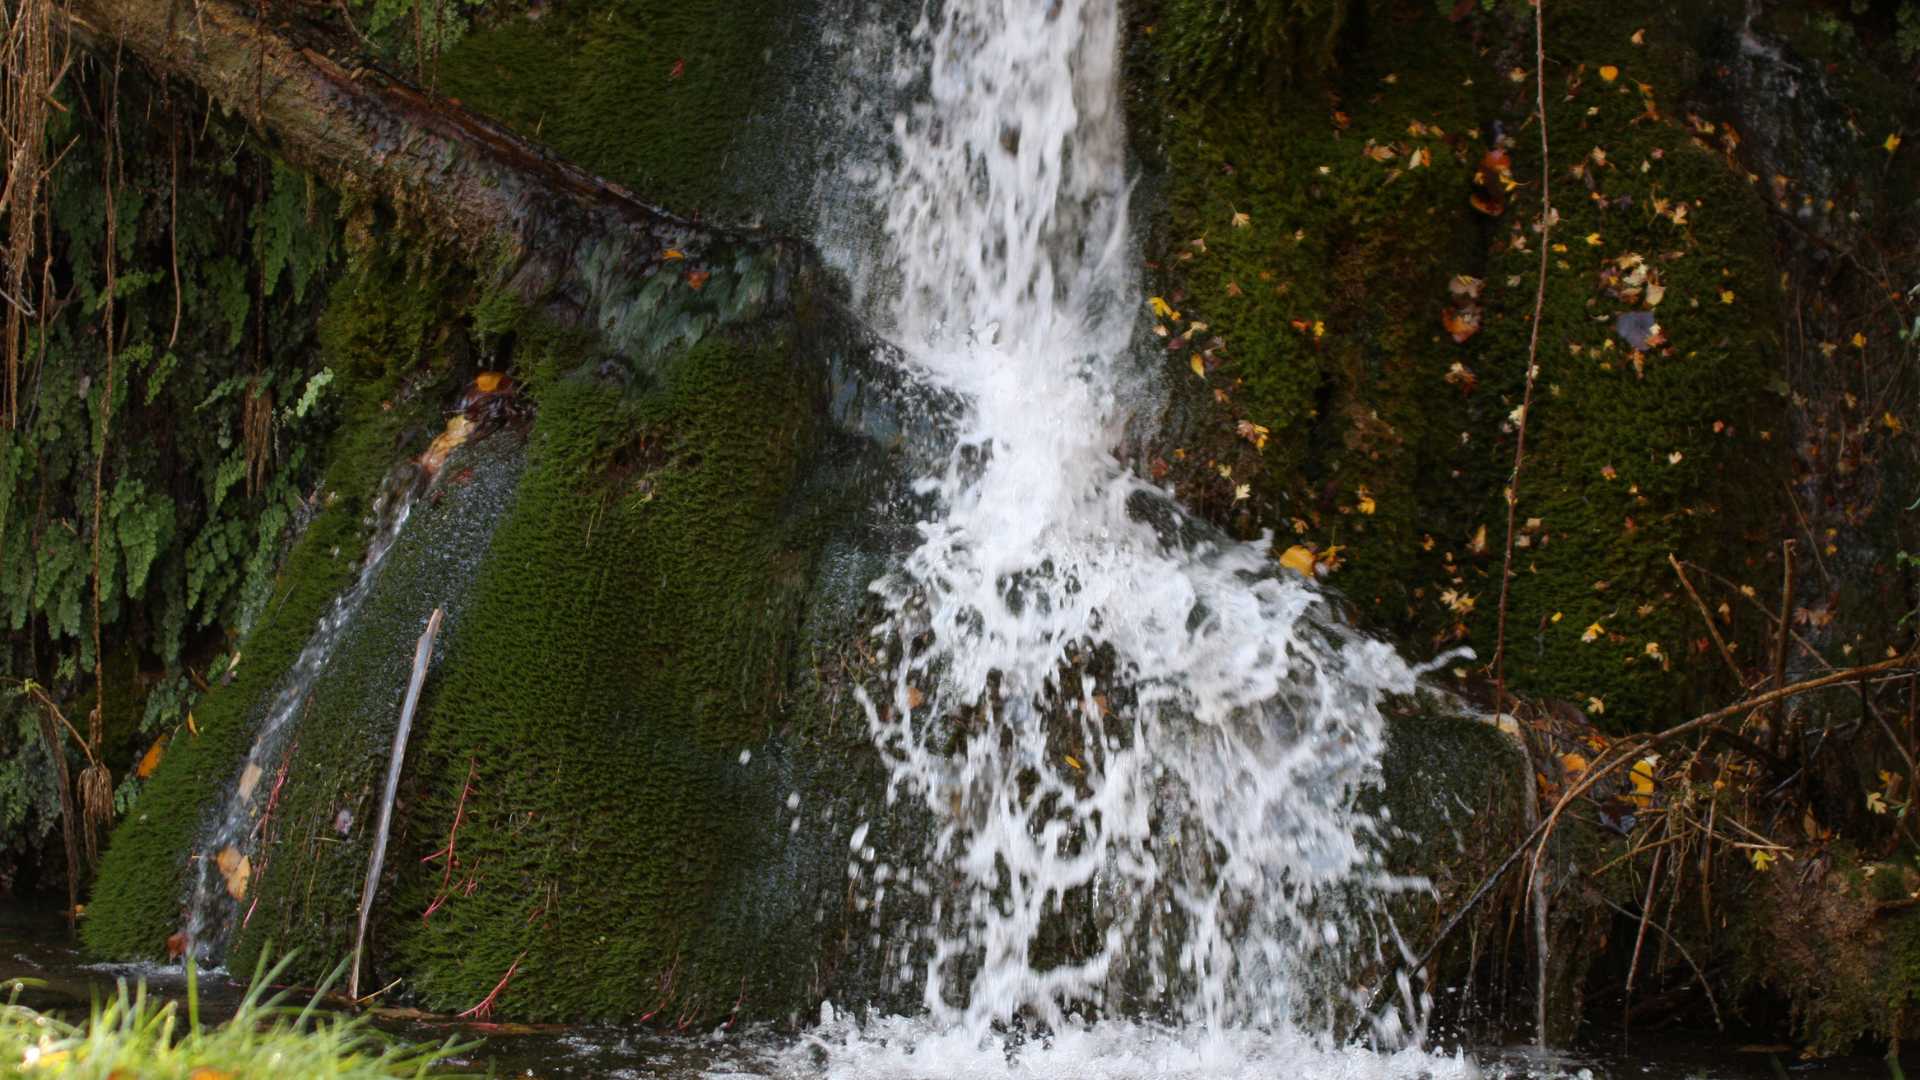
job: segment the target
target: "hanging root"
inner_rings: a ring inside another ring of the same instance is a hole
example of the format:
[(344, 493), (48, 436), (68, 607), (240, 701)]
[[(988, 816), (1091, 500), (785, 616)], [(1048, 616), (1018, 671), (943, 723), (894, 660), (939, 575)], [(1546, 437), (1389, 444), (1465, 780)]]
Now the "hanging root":
[(78, 777), (78, 793), (83, 826), (81, 834), (88, 863), (97, 867), (99, 856), (99, 835), (111, 822), (113, 811), (113, 784), (110, 771), (104, 763), (96, 761), (83, 768)]

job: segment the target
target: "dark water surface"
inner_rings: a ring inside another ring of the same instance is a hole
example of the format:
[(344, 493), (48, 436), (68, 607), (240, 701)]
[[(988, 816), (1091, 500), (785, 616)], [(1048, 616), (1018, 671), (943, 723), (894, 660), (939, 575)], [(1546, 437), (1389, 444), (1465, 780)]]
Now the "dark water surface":
[[(486, 1072), (505, 1077), (695, 1080), (799, 1080), (810, 1077), (854, 1076), (864, 1080), (885, 1080), (870, 1061), (843, 1068), (824, 1052), (795, 1049), (793, 1036), (764, 1032), (671, 1035), (640, 1027), (497, 1024), (465, 1021), (398, 1007), (374, 1010), (373, 1025), (397, 1038), (436, 1044), (451, 1036), (483, 1044), (450, 1063), (462, 1072)], [(1629, 1046), (1599, 1045), (1573, 1053), (1542, 1054), (1525, 1048), (1475, 1046), (1467, 1051), (1488, 1078), (1552, 1077), (1573, 1080), (1876, 1080), (1892, 1076), (1883, 1059), (1862, 1057), (1800, 1062), (1791, 1053), (1771, 1054), (1707, 1033), (1697, 1037), (1664, 1033), (1635, 1036)], [(144, 982), (161, 999), (185, 1000), (185, 977), (179, 964), (87, 964), (74, 947), (58, 912), (0, 901), (0, 990), (12, 979), (26, 977), (40, 983), (21, 992), (20, 1003), (71, 1020), (84, 1019), (92, 1001), (110, 996), (119, 981)], [(201, 974), (198, 986), (203, 1020), (216, 1024), (232, 1014), (245, 990), (245, 981), (215, 970)], [(1103, 1074), (1098, 1061), (1083, 1061), (1063, 1072), (1047, 1067), (927, 1068), (928, 1075), (1095, 1078)], [(1249, 1077), (1295, 1080), (1296, 1072), (1276, 1067), (1249, 1071)], [(1366, 1069), (1341, 1068), (1337, 1080), (1361, 1079)], [(304, 1004), (312, 990), (288, 987), (288, 998)], [(887, 1073), (897, 1080), (917, 1080), (918, 1069)], [(1405, 1075), (1401, 1070), (1380, 1069), (1380, 1077)]]

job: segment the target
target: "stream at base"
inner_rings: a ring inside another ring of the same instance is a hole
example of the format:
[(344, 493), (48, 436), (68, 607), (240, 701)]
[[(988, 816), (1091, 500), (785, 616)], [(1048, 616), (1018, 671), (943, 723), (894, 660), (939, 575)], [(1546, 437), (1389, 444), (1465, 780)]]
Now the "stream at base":
[[(1450, 1051), (1406, 1051), (1386, 1055), (1358, 1047), (1328, 1049), (1301, 1038), (1248, 1035), (1197, 1041), (1191, 1033), (1120, 1023), (1068, 1030), (1044, 1044), (1011, 1046), (940, 1032), (923, 1019), (884, 1018), (853, 1028), (836, 1019), (801, 1037), (763, 1030), (675, 1036), (640, 1027), (473, 1024), (397, 1012), (374, 1018), (378, 1029), (411, 1042), (442, 1042), (450, 1035), (485, 1043), (449, 1067), (448, 1072), (572, 1080), (1116, 1080), (1469, 1080), (1764, 1080), (1784, 1075), (1809, 1080), (1879, 1080), (1889, 1075), (1882, 1059), (1848, 1056), (1805, 1063), (1781, 1053), (1777, 1072), (1768, 1056), (1715, 1033), (1657, 1032), (1637, 1034), (1624, 1049), (1617, 1037), (1562, 1055), (1484, 1043)], [(43, 983), (22, 993), (21, 1003), (72, 1020), (83, 1019), (91, 999), (111, 995), (118, 980), (143, 981), (162, 999), (184, 999), (184, 973), (179, 965), (87, 964), (68, 943), (58, 911), (0, 902), (0, 998), (16, 977)], [(245, 987), (214, 973), (203, 974), (198, 987), (204, 1016), (217, 1024), (233, 1011)]]

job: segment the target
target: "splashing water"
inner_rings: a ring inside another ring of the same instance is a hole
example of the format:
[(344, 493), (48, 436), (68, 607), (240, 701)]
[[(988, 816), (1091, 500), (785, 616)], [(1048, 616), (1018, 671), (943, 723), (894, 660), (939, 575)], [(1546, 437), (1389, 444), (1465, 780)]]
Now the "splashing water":
[(1341, 627), (1313, 587), (1276, 573), (1265, 544), (1233, 543), (1206, 533), (1116, 455), (1130, 420), (1155, 404), (1149, 363), (1133, 349), (1138, 309), (1118, 81), (1119, 29), (1116, 0), (949, 0), (927, 11), (892, 57), (891, 90), (912, 102), (893, 120), (890, 146), (844, 176), (871, 196), (884, 238), (880, 252), (840, 250), (865, 308), (928, 389), (956, 402), (950, 453), (914, 486), (927, 511), (915, 551), (873, 590), (884, 600), (888, 691), (862, 698), (873, 739), (891, 770), (890, 799), (917, 799), (936, 822), (917, 884), (933, 896), (934, 922), (902, 954), (921, 966), (932, 1022), (978, 1041), (994, 1024), (1021, 1018), (1064, 1033), (1088, 1015), (1139, 1014), (1213, 1030), (1327, 1030), (1339, 1011), (1363, 1005), (1333, 958), (1349, 951), (1385, 880), (1357, 794), (1377, 781), (1383, 695), (1413, 690), (1415, 673), (1386, 646)]
[(223, 800), (212, 812), (197, 841), (194, 884), (188, 900), (185, 933), (189, 947), (199, 962), (219, 961), (233, 929), (250, 915), (249, 880), (259, 868), (252, 864), (293, 748), (288, 745), (315, 681), (325, 670), (373, 587), (385, 558), (409, 518), (421, 473), (416, 462), (406, 461), (387, 474), (372, 510), (372, 538), (357, 578), (322, 617), (265, 713), (246, 759)]

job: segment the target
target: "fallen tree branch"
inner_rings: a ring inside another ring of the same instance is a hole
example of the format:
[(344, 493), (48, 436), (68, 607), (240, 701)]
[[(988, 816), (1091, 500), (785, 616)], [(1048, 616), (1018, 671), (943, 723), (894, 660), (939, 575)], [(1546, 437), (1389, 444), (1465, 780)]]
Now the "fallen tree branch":
[(450, 240), (480, 267), (499, 267), (502, 281), (529, 299), (553, 300), (580, 320), (610, 282), (636, 282), (662, 274), (678, 276), (696, 293), (712, 274), (717, 286), (745, 255), (771, 254), (782, 271), (768, 287), (774, 294), (805, 249), (801, 244), (759, 232), (698, 224), (648, 205), (633, 193), (557, 158), (496, 124), (375, 70), (353, 68), (295, 40), (231, 0), (194, 0), (190, 17), (177, 17), (182, 0), (76, 0), (57, 14), (78, 40), (98, 49), (120, 44), (157, 71), (198, 85), (215, 102), (254, 125), (276, 153), (343, 191), (382, 201), (436, 239)]

